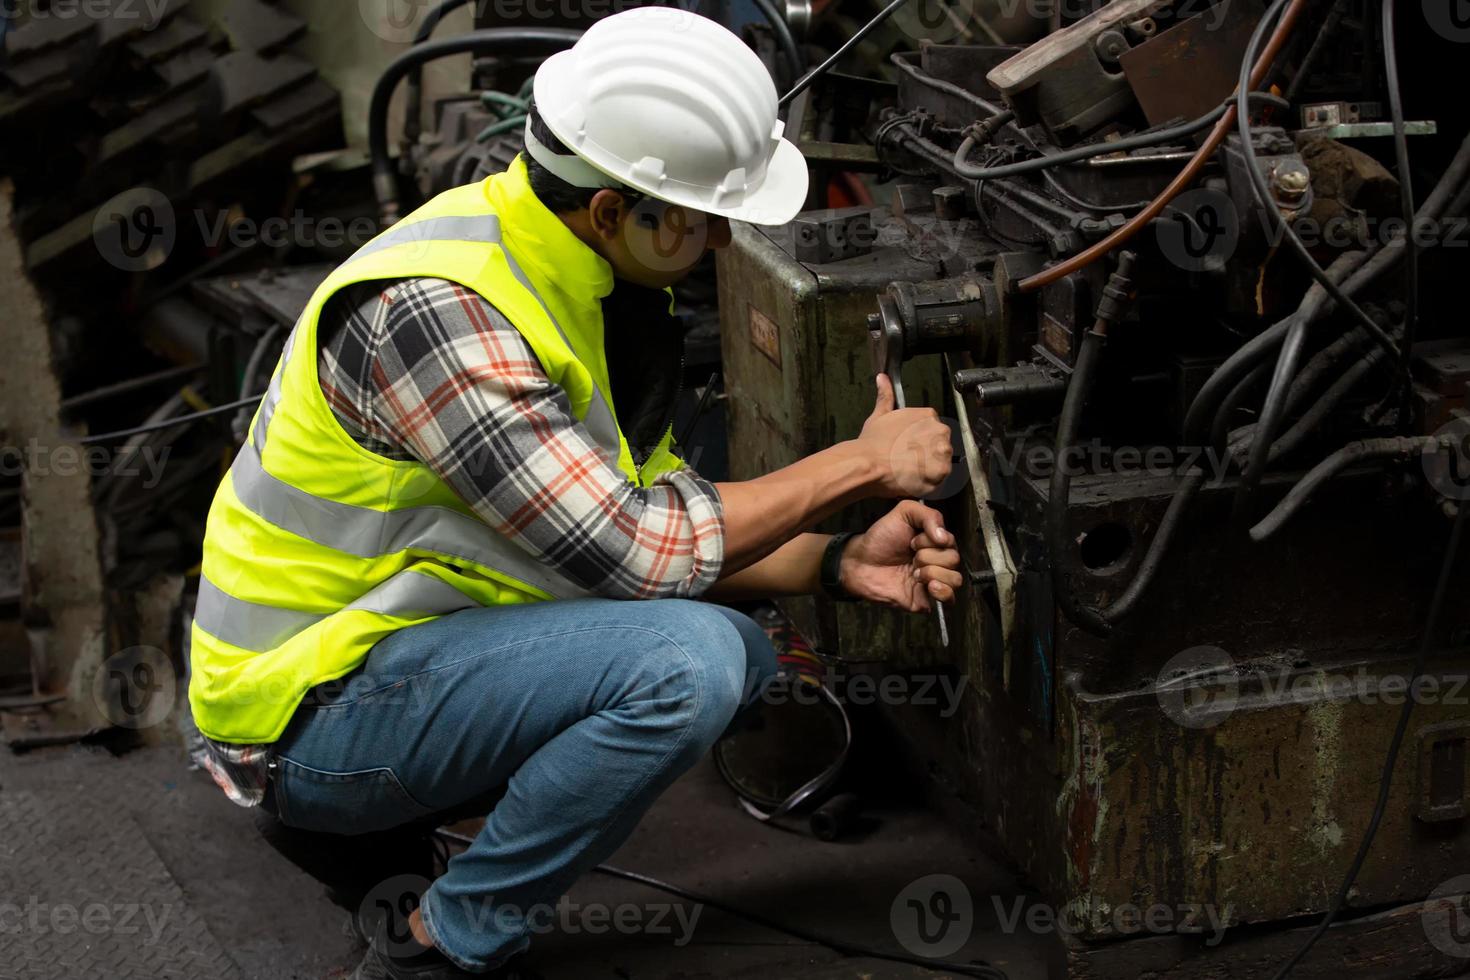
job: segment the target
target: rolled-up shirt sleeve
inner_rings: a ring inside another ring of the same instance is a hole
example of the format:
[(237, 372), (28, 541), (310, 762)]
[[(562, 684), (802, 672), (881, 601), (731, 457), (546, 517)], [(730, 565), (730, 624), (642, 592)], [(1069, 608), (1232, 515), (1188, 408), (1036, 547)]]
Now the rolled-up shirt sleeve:
[[(360, 305), (353, 315), (371, 350), (363, 360), (365, 377), (352, 415), (368, 440), (399, 446), (439, 475), (487, 524), (566, 577), (596, 595), (631, 599), (699, 596), (718, 579), (725, 555), (722, 501), (712, 484), (687, 467), (666, 474), (646, 488), (632, 483), (572, 412), (566, 392), (549, 379), (528, 343), (509, 321), (481, 296), (443, 280), (417, 279), (394, 284)], [(355, 400), (327, 393), (335, 411)]]

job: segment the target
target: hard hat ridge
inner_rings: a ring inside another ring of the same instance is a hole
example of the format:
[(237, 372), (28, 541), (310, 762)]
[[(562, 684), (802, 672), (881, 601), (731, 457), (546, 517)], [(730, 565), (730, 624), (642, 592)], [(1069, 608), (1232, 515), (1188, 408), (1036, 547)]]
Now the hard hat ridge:
[(566, 147), (596, 169), (656, 198), (733, 218), (767, 224), (785, 223), (802, 207), (807, 187), (806, 163), (793, 145), (782, 139), (775, 87), (763, 63), (740, 39), (715, 22), (681, 9), (648, 7), (613, 15), (594, 24), (572, 48), (545, 61), (535, 79), (535, 101), (544, 124)]

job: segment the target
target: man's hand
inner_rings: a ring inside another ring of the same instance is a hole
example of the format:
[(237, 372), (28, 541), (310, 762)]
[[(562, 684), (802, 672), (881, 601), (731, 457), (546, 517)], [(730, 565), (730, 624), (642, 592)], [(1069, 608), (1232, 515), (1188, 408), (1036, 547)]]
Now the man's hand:
[(932, 600), (949, 601), (963, 582), (959, 554), (939, 512), (916, 501), (901, 502), (863, 533), (849, 541), (844, 551), (839, 571), (839, 581), (847, 591), (858, 598), (913, 612), (928, 612)]
[(890, 378), (880, 374), (877, 378), (876, 404), (855, 443), (878, 468), (880, 495), (892, 497), (921, 497), (936, 490), (948, 477), (952, 464), (951, 433), (932, 408), (895, 409), (895, 396)]

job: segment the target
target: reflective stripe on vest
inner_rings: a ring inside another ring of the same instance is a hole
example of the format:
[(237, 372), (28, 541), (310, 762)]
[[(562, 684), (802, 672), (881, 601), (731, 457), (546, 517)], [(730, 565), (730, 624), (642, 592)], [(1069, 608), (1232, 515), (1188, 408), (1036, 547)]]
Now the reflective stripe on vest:
[[(414, 242), (447, 241), (465, 241), (501, 244), (499, 216), (485, 215), (439, 217), (392, 228), (363, 246), (349, 258), (348, 263), (391, 247)], [(594, 394), (583, 423), (599, 444), (610, 451), (616, 457), (620, 450), (619, 432), (611, 406), (604, 393), (594, 384)], [(573, 345), (559, 322), (509, 251), (502, 247), (501, 255), (514, 277), (538, 303), (564, 343), (571, 349)]]
[[(245, 650), (260, 652), (275, 648), (330, 615), (266, 606), (231, 597), (201, 575), (195, 622), (216, 638)], [(453, 586), (438, 579), (405, 569), (391, 577), (349, 605), (344, 609), (405, 616), (442, 615), (473, 607), (477, 604)]]
[[(591, 594), (477, 519), (438, 505), (383, 511), (321, 498), (282, 481), (266, 471), (262, 459), (271, 420), (282, 397), (282, 380), (295, 346), (297, 330), (292, 330), (262, 403), (250, 439), (243, 445), (230, 471), (235, 495), (248, 511), (270, 524), (319, 545), (362, 558), (375, 558), (416, 548), (456, 558), (497, 571), (556, 598), (572, 598)], [(195, 623), (208, 634), (241, 649), (254, 652), (270, 651), (330, 615), (273, 607), (234, 598), (202, 575)], [(420, 614), (441, 615), (475, 605), (474, 601), (452, 586), (431, 577), (404, 570), (344, 608), (404, 616)], [(449, 240), (500, 243), (498, 217), (491, 215), (431, 219), (386, 232), (347, 261), (407, 242)], [(617, 455), (619, 436), (612, 408), (596, 385), (583, 423), (602, 446)], [(515, 278), (537, 301), (565, 344), (572, 346), (563, 329), (508, 251), (500, 251)]]

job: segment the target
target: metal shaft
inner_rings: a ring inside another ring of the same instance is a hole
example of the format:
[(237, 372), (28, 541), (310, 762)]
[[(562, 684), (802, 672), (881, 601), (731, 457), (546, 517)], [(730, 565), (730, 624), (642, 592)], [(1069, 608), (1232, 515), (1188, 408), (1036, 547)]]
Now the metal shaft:
[[(895, 365), (889, 365), (886, 371), (890, 379), (893, 388), (895, 400), (895, 407), (900, 410), (906, 408), (906, 401), (899, 367)], [(934, 605), (942, 645), (947, 648), (949, 644), (949, 637), (943, 603), (935, 598)]]

